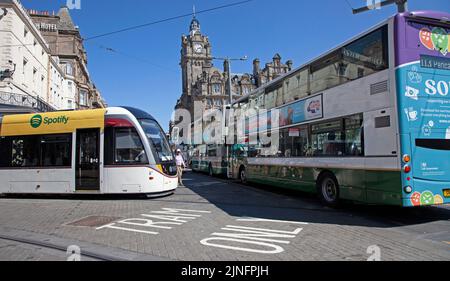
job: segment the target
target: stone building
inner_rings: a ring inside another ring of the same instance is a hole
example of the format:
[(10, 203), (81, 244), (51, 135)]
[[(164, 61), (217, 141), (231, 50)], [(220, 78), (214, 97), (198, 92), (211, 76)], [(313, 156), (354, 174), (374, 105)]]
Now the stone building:
[(27, 11), (18, 0), (0, 0), (0, 113), (45, 111), (104, 107), (105, 103), (89, 77), (86, 54), (78, 28), (74, 26), (67, 7), (63, 7), (56, 15), (49, 12)]
[(68, 7), (64, 6), (55, 14), (54, 12), (29, 10), (29, 14), (37, 27), (49, 45), (52, 57), (57, 58), (62, 69), (67, 79), (67, 83), (65, 86), (68, 90), (68, 106), (75, 109), (82, 109), (104, 107), (106, 105), (91, 79), (87, 66), (88, 62), (87, 55), (79, 29), (74, 23), (71, 17)]
[(24, 8), (18, 0), (0, 0), (0, 102), (1, 106), (0, 113), (11, 112), (44, 111), (58, 109), (49, 105), (48, 95), (50, 86), (54, 81), (53, 71), (60, 72), (53, 69), (55, 63), (50, 55), (50, 51), (44, 38), (35, 26)]
[[(214, 58), (212, 54), (212, 45), (208, 37), (201, 33), (200, 23), (198, 19), (194, 16), (191, 22), (188, 35), (183, 35), (181, 39), (181, 60), (180, 64), (182, 72), (182, 94), (174, 109), (188, 109), (193, 117), (194, 107), (194, 102), (202, 102), (204, 109), (222, 108), (222, 106), (229, 103), (229, 97), (227, 94), (227, 69), (225, 63), (223, 71), (215, 67), (213, 63)], [(232, 93), (233, 99), (237, 99), (279, 76), (288, 72), (292, 69), (292, 60), (282, 64), (280, 55), (276, 54), (271, 62), (266, 64), (262, 69), (258, 58), (253, 61), (253, 69), (252, 73), (237, 74), (232, 74)]]

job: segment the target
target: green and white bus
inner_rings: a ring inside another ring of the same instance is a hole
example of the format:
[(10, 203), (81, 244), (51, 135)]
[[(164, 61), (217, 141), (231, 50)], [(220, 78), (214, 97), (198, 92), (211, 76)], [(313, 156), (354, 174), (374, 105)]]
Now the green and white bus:
[[(263, 144), (248, 142), (257, 133), (258, 118), (248, 118), (244, 141), (232, 147), (229, 164), (229, 176), (240, 180), (317, 193), (326, 205), (336, 205), (342, 200), (384, 205), (413, 206), (435, 205), (450, 203), (450, 94), (449, 22), (450, 14), (441, 12), (409, 12), (398, 14), (287, 74), (280, 77), (233, 103), (234, 110), (277, 109), (280, 113), (279, 127), (267, 127), (279, 131), (279, 149), (269, 154), (263, 152)], [(263, 117), (259, 116), (259, 123), (270, 121), (270, 113)]]
[(218, 144), (202, 144), (194, 147), (191, 151), (191, 159), (190, 163), (191, 169), (195, 172), (202, 172), (207, 173), (211, 176), (222, 176), (226, 177), (227, 173), (227, 153), (226, 146)]

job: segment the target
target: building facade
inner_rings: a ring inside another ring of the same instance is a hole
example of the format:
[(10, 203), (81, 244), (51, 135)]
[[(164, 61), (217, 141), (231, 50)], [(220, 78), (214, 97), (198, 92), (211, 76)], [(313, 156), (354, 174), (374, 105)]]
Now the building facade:
[(66, 107), (74, 109), (81, 109), (105, 107), (106, 105), (101, 96), (99, 91), (95, 86), (91, 78), (87, 67), (88, 63), (87, 55), (79, 29), (74, 23), (70, 14), (68, 7), (63, 7), (55, 14), (54, 12), (29, 10), (29, 15), (49, 45), (51, 56), (58, 59), (59, 65), (66, 77), (67, 81), (65, 88), (67, 92), (66, 97)]
[(0, 0), (0, 101), (2, 112), (15, 112), (14, 107), (17, 112), (24, 112), (95, 108), (106, 106), (100, 94), (91, 81), (86, 67), (87, 61), (86, 56), (78, 30), (74, 27), (67, 8), (63, 7), (57, 15), (52, 15), (48, 12), (27, 11), (18, 0)]
[(34, 110), (50, 110), (54, 109), (48, 102), (48, 94), (51, 81), (50, 75), (51, 71), (52, 59), (50, 55), (50, 50), (44, 38), (35, 26), (22, 5), (17, 0), (0, 0), (0, 96), (0, 103), (4, 109), (7, 105), (12, 108), (16, 107), (22, 111), (26, 108), (30, 108)]
[[(182, 94), (174, 109), (187, 109), (193, 117), (194, 109), (194, 103), (201, 103), (204, 109), (209, 109), (222, 108), (222, 106), (229, 103), (229, 97), (227, 94), (227, 66), (225, 63), (223, 71), (215, 67), (213, 63), (212, 46), (208, 37), (201, 33), (200, 22), (194, 17), (191, 22), (188, 35), (183, 35), (181, 39), (181, 60), (180, 64), (182, 73)], [(258, 58), (253, 61), (253, 69), (252, 73), (237, 74), (232, 74), (231, 80), (232, 84), (231, 89), (233, 99), (237, 99), (279, 76), (288, 72), (292, 69), (292, 60), (282, 64), (280, 55), (276, 54), (271, 62), (266, 64), (262, 69)]]

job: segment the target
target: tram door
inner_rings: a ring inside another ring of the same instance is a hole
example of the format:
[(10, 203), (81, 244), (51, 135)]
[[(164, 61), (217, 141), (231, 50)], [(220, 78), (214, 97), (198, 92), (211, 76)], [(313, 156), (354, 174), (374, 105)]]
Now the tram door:
[(85, 190), (89, 191), (94, 190), (100, 190), (100, 129), (81, 129), (76, 132), (76, 172), (76, 190)]

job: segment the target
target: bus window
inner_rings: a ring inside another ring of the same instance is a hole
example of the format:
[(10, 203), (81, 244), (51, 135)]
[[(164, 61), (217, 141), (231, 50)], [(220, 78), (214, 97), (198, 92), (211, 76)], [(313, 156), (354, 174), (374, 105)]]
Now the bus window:
[(357, 115), (351, 117), (345, 118), (344, 127), (345, 125), (345, 156), (364, 156), (363, 130), (363, 115)]
[(343, 156), (344, 153), (343, 140), (344, 135), (342, 129), (342, 121), (340, 120), (312, 125), (312, 147), (314, 156)]
[(298, 126), (300, 127), (295, 127), (283, 130), (280, 133), (280, 154), (287, 158), (292, 157), (302, 157), (307, 156), (307, 151), (309, 144), (309, 137), (308, 126)]
[(375, 31), (355, 41), (315, 62), (311, 66), (311, 92), (316, 93), (363, 77), (388, 68), (388, 36), (387, 26), (383, 26)]

